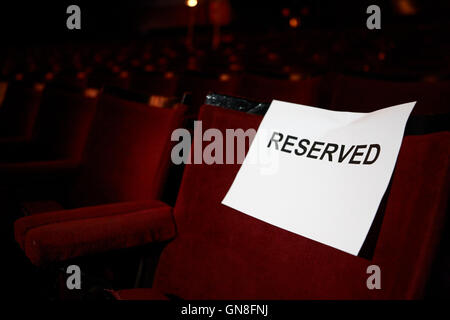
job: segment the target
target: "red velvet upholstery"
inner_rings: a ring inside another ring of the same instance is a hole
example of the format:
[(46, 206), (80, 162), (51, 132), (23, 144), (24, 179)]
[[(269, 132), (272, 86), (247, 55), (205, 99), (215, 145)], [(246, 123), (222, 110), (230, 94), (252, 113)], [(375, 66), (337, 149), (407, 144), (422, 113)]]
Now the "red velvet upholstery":
[(36, 265), (42, 265), (51, 262), (60, 261), (110, 250), (126, 248), (142, 245), (152, 242), (165, 241), (175, 237), (175, 226), (172, 214), (172, 208), (162, 202), (154, 200), (155, 201), (123, 203), (61, 211), (51, 212), (22, 218), (16, 221), (15, 226), (16, 239), (21, 245), (30, 261)]
[[(399, 156), (381, 230), (372, 261), (356, 257), (319, 243), (272, 226), (220, 204), (238, 171), (239, 165), (187, 165), (174, 213), (179, 235), (163, 250), (156, 272), (154, 288), (187, 299), (398, 299), (419, 297), (423, 291), (445, 213), (448, 194), (449, 172), (450, 132), (405, 137)], [(213, 107), (203, 106), (200, 113), (204, 130), (213, 127), (223, 131), (227, 128), (257, 128), (261, 117)], [(370, 290), (366, 287), (367, 267), (374, 264), (381, 267), (382, 290)]]
[(72, 92), (57, 88), (48, 88), (44, 93), (43, 99), (36, 125), (36, 144), (46, 159), (56, 159), (67, 158), (81, 160), (83, 152), (92, 122), (96, 113), (97, 98), (86, 96), (84, 91), (78, 92)]
[(186, 107), (180, 104), (172, 108), (154, 108), (140, 103), (124, 100), (104, 93), (99, 102), (97, 115), (88, 142), (81, 172), (69, 197), (69, 206), (80, 206), (114, 202), (153, 199), (159, 198), (170, 162), (171, 142), (171, 135), (173, 130), (182, 126)]
[(308, 105), (319, 105), (319, 100), (321, 81), (320, 77), (296, 81), (286, 80), (267, 78), (259, 76), (249, 75), (245, 75), (243, 78), (237, 91), (238, 95), (245, 97), (251, 100), (260, 101), (265, 101), (269, 102), (274, 99)]
[(164, 206), (162, 202), (155, 200), (149, 200), (145, 201), (127, 202), (109, 204), (97, 206), (86, 207), (68, 210), (64, 210), (50, 211), (36, 215), (32, 215), (16, 220), (15, 225), (15, 240), (23, 247), (25, 236), (30, 229), (50, 224), (82, 219), (106, 216), (136, 211), (152, 207), (159, 207)]
[(331, 104), (331, 109), (336, 110), (360, 112), (368, 112), (394, 105), (413, 101), (417, 101), (416, 105), (413, 110), (413, 114), (429, 114), (450, 113), (450, 82), (440, 82), (436, 83), (418, 82), (404, 83), (365, 79), (341, 75), (336, 77), (334, 84), (334, 91)]

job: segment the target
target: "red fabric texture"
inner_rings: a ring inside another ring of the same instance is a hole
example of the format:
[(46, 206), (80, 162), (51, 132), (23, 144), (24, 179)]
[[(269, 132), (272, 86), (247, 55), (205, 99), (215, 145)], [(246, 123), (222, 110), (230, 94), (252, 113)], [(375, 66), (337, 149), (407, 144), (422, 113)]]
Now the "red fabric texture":
[(426, 83), (428, 82), (393, 82), (360, 78), (340, 75), (336, 77), (333, 83), (333, 93), (331, 105), (331, 109), (336, 110), (359, 112), (370, 112), (379, 109), (407, 102), (417, 101), (412, 114), (437, 114), (450, 112), (450, 82)]
[(31, 229), (51, 224), (60, 223), (68, 221), (81, 220), (89, 218), (103, 217), (130, 212), (138, 211), (151, 208), (160, 208), (168, 206), (157, 200), (148, 200), (146, 201), (125, 202), (119, 203), (115, 203), (103, 205), (86, 207), (68, 210), (51, 211), (44, 213), (27, 216), (19, 219), (15, 221), (15, 239), (23, 249), (26, 233)]
[[(422, 294), (439, 236), (448, 196), (450, 132), (405, 137), (398, 158), (381, 230), (372, 261), (357, 257), (270, 225), (220, 204), (238, 171), (240, 165), (187, 165), (174, 213), (178, 234), (162, 253), (155, 276), (154, 287), (168, 294), (173, 294), (184, 299), (394, 299), (417, 298)], [(217, 128), (224, 132), (228, 128), (258, 128), (261, 117), (204, 105), (199, 113), (204, 129)], [(369, 290), (365, 283), (369, 276), (366, 272), (368, 265), (378, 265), (381, 269), (381, 290)]]
[(182, 105), (171, 108), (160, 108), (150, 107), (144, 104), (121, 99), (108, 94), (103, 94), (99, 102), (96, 118), (88, 140), (81, 172), (69, 197), (69, 202), (71, 206), (91, 205), (114, 202), (153, 199), (159, 198), (170, 162), (171, 142), (171, 134), (174, 129), (182, 126), (186, 107)]
[[(116, 209), (108, 210), (104, 208), (84, 208), (74, 212), (68, 211), (64, 213), (60, 212), (32, 216), (29, 218), (47, 215), (47, 223), (38, 222), (39, 226), (35, 225), (29, 229), (23, 226), (27, 223), (22, 222), (22, 229), (16, 223), (16, 238), (22, 242), (25, 253), (32, 263), (39, 266), (52, 262), (62, 261), (81, 256), (89, 255), (101, 252), (132, 247), (154, 242), (167, 241), (174, 237), (176, 232), (171, 207), (160, 202), (155, 202), (146, 207), (122, 211)], [(18, 229), (27, 230), (19, 235)]]

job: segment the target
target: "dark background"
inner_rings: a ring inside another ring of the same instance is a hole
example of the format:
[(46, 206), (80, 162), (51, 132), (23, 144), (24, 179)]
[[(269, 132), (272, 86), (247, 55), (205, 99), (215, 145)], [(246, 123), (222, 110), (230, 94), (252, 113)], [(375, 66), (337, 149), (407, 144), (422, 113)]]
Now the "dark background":
[[(186, 16), (187, 8), (183, 0), (177, 0), (81, 1), (77, 0), (67, 1), (24, 1), (2, 1), (0, 5), (0, 36), (3, 45), (10, 43), (55, 42), (94, 39), (126, 39), (140, 37), (162, 29), (168, 29), (172, 32), (184, 32), (182, 25), (187, 21), (180, 21), (180, 17)], [(365, 28), (367, 5), (378, 4), (382, 11), (382, 30), (385, 32), (394, 27), (402, 27), (413, 30), (420, 26), (425, 25), (445, 34), (449, 29), (450, 2), (445, 0), (425, 1), (413, 0), (405, 1), (401, 0), (355, 1), (307, 0), (303, 1), (293, 0), (269, 1), (245, 0), (231, 0), (232, 12), (232, 22), (227, 28), (241, 32), (259, 32), (284, 30), (287, 26), (286, 19), (280, 13), (282, 8), (290, 8), (292, 16), (302, 16), (302, 28), (324, 28), (328, 29), (353, 28)], [(71, 4), (80, 5), (82, 16), (82, 30), (77, 32), (66, 30), (66, 8)], [(208, 0), (199, 0), (198, 11), (206, 10)], [(208, 16), (204, 13), (205, 18), (198, 21), (200, 25), (208, 26)], [(406, 14), (411, 6), (416, 12), (412, 15)], [(302, 8), (308, 8), (308, 15), (302, 15)]]

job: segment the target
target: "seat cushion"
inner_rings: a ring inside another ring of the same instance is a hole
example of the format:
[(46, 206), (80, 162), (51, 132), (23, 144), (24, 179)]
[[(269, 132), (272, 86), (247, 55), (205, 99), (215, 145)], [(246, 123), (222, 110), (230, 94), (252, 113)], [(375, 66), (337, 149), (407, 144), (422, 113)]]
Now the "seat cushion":
[(49, 263), (61, 261), (92, 254), (143, 245), (154, 242), (160, 242), (172, 239), (175, 235), (175, 227), (171, 207), (164, 205), (113, 214), (103, 211), (99, 216), (70, 220), (47, 224), (30, 229), (26, 232), (23, 247), (26, 255), (32, 263), (38, 266)]

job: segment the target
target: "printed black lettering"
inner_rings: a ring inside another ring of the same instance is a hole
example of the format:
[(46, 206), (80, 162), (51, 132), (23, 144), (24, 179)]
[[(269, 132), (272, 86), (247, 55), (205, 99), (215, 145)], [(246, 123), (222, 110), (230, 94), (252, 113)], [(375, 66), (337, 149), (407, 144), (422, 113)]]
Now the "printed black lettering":
[(338, 144), (329, 142), (313, 141), (303, 138), (278, 132), (273, 132), (267, 146), (269, 149), (273, 144), (275, 149), (289, 154), (293, 153), (298, 156), (305, 156), (312, 159), (325, 160), (324, 161), (353, 164), (364, 164), (369, 165), (374, 163), (379, 157), (381, 151), (381, 147), (379, 144), (351, 145)]
[[(281, 142), (283, 139), (283, 134), (276, 132), (274, 132), (267, 146), (269, 148), (272, 142), (276, 143), (275, 144), (275, 149), (278, 150), (278, 142)], [(277, 140), (275, 140), (275, 135), (278, 135), (279, 139)]]
[(364, 155), (364, 153), (362, 152), (358, 152), (358, 150), (363, 149), (367, 147), (367, 145), (357, 145), (351, 158), (350, 159), (349, 164), (359, 164), (362, 162), (360, 161), (356, 161), (355, 158), (356, 157)]
[[(368, 165), (372, 164), (378, 159), (381, 149), (380, 145), (378, 144), (371, 144), (368, 149), (367, 154), (364, 160), (363, 164), (367, 164)], [(376, 154), (372, 160), (368, 160), (371, 152), (374, 149), (376, 149)]]
[(308, 139), (303, 139), (299, 141), (298, 146), (303, 150), (300, 152), (299, 153), (297, 148), (294, 152), (294, 153), (299, 156), (305, 155), (304, 154), (308, 151), (307, 146), (303, 145), (305, 144), (309, 146), (310, 142)]
[(356, 146), (352, 145), (350, 148), (346, 153), (344, 153), (345, 147), (345, 145), (341, 145), (341, 148), (339, 156), (338, 162), (341, 163), (344, 161), (354, 148)]
[[(331, 161), (332, 161), (332, 154), (337, 151), (338, 147), (338, 144), (328, 143), (325, 148), (320, 158), (320, 160), (324, 160), (323, 159), (327, 153), (328, 155), (328, 160)], [(333, 150), (330, 150), (331, 149)]]
[(314, 147), (317, 146), (326, 145), (324, 144), (326, 143), (322, 142), (315, 141), (312, 145), (310, 150), (307, 156), (307, 157), (311, 158), (316, 159), (319, 157), (315, 155), (312, 155), (312, 153), (316, 151), (320, 151), (322, 149), (316, 148)]
[(294, 143), (289, 142), (289, 140), (296, 140), (299, 138), (289, 135), (287, 135), (286, 140), (285, 140), (283, 145), (281, 149), (281, 151), (288, 153), (290, 153), (293, 151), (291, 150), (286, 149), (286, 146), (294, 146)]

